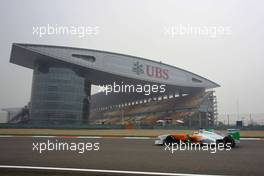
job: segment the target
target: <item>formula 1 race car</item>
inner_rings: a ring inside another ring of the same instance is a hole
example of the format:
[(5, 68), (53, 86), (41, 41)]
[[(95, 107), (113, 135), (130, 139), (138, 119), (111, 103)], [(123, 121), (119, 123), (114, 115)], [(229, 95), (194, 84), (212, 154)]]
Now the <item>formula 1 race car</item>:
[(223, 143), (226, 147), (226, 144), (229, 144), (232, 148), (236, 146), (240, 141), (240, 133), (238, 130), (234, 129), (229, 129), (228, 128), (227, 133), (223, 134), (213, 131), (215, 130), (210, 130), (200, 129), (200, 130), (190, 135), (188, 134), (172, 134), (160, 135), (156, 141), (155, 139), (155, 144), (158, 145), (169, 145), (173, 143), (179, 143), (180, 141), (186, 143), (198, 143), (202, 145), (205, 144), (210, 144), (215, 143), (213, 144)]

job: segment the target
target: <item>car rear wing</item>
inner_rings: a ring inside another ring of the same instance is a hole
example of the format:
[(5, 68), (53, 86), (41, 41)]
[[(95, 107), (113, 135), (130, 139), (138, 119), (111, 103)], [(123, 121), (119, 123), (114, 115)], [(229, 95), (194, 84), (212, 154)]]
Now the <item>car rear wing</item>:
[(240, 139), (240, 131), (237, 129), (227, 129), (227, 131), (228, 135), (229, 135), (235, 140), (239, 141)]

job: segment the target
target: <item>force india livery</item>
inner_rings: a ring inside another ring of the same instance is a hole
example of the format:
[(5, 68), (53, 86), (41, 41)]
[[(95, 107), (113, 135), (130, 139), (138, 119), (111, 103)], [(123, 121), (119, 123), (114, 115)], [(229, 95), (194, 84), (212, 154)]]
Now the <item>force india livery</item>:
[(223, 134), (218, 132), (216, 132), (213, 130), (208, 130), (200, 129), (200, 130), (190, 135), (188, 134), (170, 134), (162, 135), (158, 136), (158, 139), (154, 141), (156, 145), (160, 145), (176, 143), (182, 142), (189, 143), (197, 143), (202, 145), (207, 144), (216, 144), (223, 143), (225, 147), (228, 143), (232, 148), (236, 146), (240, 141), (240, 133), (238, 130), (234, 129), (229, 129), (228, 128), (227, 133)]

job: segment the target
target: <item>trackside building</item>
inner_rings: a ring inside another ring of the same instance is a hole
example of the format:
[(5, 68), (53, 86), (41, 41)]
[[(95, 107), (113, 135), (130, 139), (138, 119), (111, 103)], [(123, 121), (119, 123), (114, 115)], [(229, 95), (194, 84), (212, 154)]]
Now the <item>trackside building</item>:
[[(14, 43), (12, 47), (10, 62), (33, 70), (32, 91), (29, 106), (28, 106), (30, 114), (27, 120), (40, 123), (45, 121), (52, 122), (63, 122), (90, 123), (90, 119), (91, 113), (114, 109), (119, 110), (126, 106), (133, 106), (137, 104), (145, 104), (149, 102), (195, 94), (219, 87), (218, 84), (203, 77), (193, 73), (173, 66), (139, 57), (97, 50), (57, 46), (26, 44)], [(110, 93), (107, 95), (103, 92), (91, 95), (91, 85), (114, 85), (112, 84), (129, 85), (166, 85), (166, 91), (152, 93), (148, 95), (139, 92), (119, 93)], [(205, 118), (209, 121), (215, 120), (216, 114), (215, 104), (212, 99), (212, 103), (203, 104), (196, 110), (205, 113)], [(130, 118), (134, 115), (130, 113)], [(176, 106), (174, 107), (179, 111)]]

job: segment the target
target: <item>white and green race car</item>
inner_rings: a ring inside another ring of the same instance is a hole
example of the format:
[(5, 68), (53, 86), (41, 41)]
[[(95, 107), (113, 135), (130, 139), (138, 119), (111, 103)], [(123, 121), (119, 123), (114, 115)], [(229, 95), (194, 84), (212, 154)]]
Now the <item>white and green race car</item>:
[(232, 148), (236, 146), (240, 141), (240, 134), (239, 130), (235, 129), (228, 129), (226, 133), (216, 132), (215, 131), (211, 129), (211, 130), (200, 129), (200, 130), (190, 135), (188, 134), (172, 134), (160, 135), (156, 141), (155, 139), (155, 144), (158, 145), (162, 145), (170, 143), (176, 143), (180, 141), (182, 142), (191, 143), (208, 144), (212, 144), (223, 143), (224, 145), (228, 144)]

